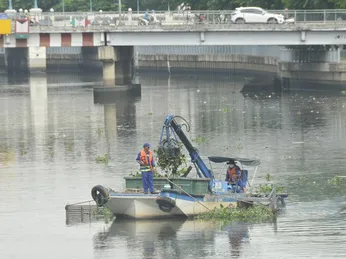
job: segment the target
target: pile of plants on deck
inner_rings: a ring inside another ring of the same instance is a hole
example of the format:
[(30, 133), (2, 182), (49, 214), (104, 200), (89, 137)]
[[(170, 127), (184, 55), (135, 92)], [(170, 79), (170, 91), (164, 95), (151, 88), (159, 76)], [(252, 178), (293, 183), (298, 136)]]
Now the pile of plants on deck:
[(201, 214), (197, 216), (197, 219), (202, 220), (207, 220), (205, 221), (212, 220), (227, 221), (248, 222), (252, 223), (265, 222), (272, 222), (275, 217), (275, 213), (269, 208), (265, 206), (261, 205), (252, 206), (248, 208), (243, 208), (225, 207), (221, 205), (220, 208), (216, 208), (210, 211)]

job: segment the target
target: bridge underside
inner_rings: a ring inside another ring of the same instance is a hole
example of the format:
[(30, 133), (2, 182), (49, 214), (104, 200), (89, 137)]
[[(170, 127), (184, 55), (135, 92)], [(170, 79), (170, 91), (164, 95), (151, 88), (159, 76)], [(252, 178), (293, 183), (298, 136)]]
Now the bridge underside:
[(279, 31), (263, 31), (259, 30), (255, 31), (178, 31), (144, 31), (122, 32), (108, 32), (106, 36), (107, 45), (118, 46), (147, 46), (149, 45), (154, 46), (171, 45), (169, 46), (194, 45), (265, 45), (339, 45), (346, 44), (346, 27), (344, 30), (326, 31)]

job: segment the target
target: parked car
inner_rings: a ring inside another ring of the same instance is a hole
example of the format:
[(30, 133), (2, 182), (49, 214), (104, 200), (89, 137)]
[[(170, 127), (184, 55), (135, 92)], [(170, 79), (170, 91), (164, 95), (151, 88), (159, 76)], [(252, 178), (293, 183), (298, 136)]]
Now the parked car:
[(277, 23), (281, 24), (285, 22), (284, 16), (280, 14), (276, 14), (268, 12), (265, 10), (261, 8), (257, 7), (239, 7), (241, 8), (236, 8), (234, 12), (231, 15), (231, 21), (235, 23)]

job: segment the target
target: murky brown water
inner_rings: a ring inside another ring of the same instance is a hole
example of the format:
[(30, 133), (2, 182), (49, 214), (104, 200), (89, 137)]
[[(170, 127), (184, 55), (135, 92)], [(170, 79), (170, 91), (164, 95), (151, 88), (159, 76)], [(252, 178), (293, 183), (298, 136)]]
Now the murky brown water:
[[(80, 86), (76, 83), (85, 80), (76, 76), (61, 75), (45, 77), (32, 77), (26, 82), (12, 82), (16, 86), (6, 86), (7, 80), (3, 78), (0, 93), (0, 258), (27, 259), (48, 258), (52, 259), (71, 258), (85, 259), (98, 258), (264, 258), (346, 258), (346, 215), (345, 188), (329, 185), (327, 180), (336, 175), (346, 175), (346, 96), (337, 94), (305, 93), (294, 93), (277, 96), (271, 94), (246, 96), (239, 92), (245, 80), (243, 76), (204, 78), (180, 76), (141, 76), (142, 94), (140, 100), (124, 96), (114, 104), (94, 104), (92, 87)], [(98, 183), (117, 189), (123, 188), (123, 177), (138, 169), (134, 160), (144, 141), (157, 145), (164, 118), (167, 114), (181, 115), (191, 123), (190, 140), (204, 135), (206, 142), (195, 144), (203, 158), (209, 155), (234, 155), (260, 158), (262, 163), (256, 178), (256, 183), (263, 183), (267, 174), (272, 175), (274, 181), (285, 185), (289, 195), (287, 211), (278, 217), (276, 224), (239, 224), (224, 225), (191, 221), (115, 221), (109, 224), (102, 221), (66, 225), (64, 206), (68, 203), (90, 200), (90, 189)], [(108, 165), (95, 163), (95, 157), (108, 153), (111, 157)]]

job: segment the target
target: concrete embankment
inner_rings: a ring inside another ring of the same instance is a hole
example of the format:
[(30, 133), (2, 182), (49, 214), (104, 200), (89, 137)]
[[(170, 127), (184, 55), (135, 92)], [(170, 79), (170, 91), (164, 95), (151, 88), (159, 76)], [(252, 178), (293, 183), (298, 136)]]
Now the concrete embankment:
[(276, 73), (277, 71), (278, 60), (274, 57), (252, 56), (248, 55), (232, 54), (225, 55), (221, 54), (190, 55), (172, 55), (156, 54), (152, 55), (138, 54), (138, 61), (136, 65), (139, 70), (155, 69), (176, 72), (195, 70), (199, 69), (206, 70), (215, 70), (228, 72), (234, 70), (248, 70), (262, 72), (267, 72)]

